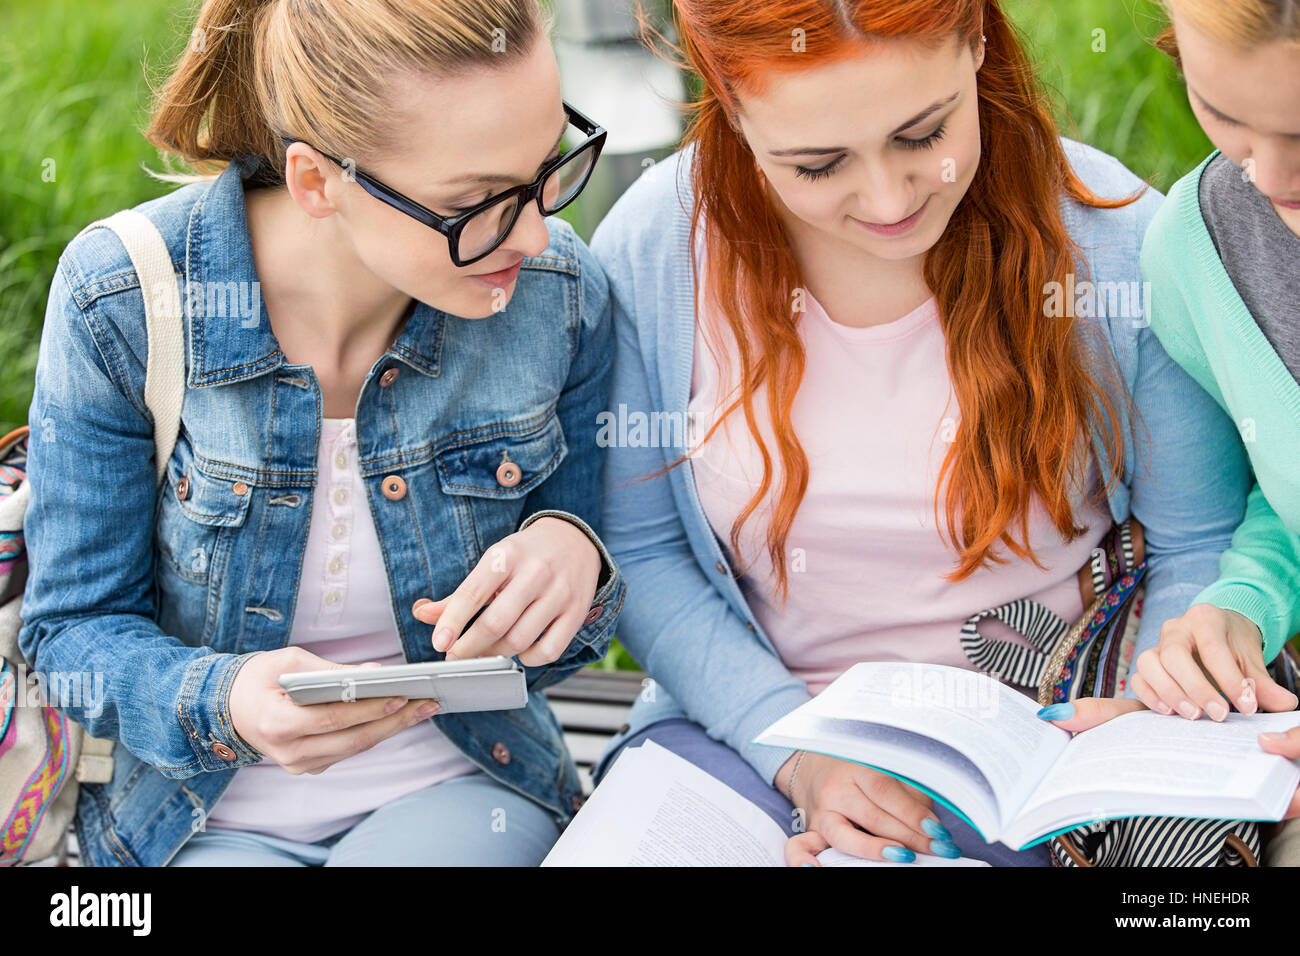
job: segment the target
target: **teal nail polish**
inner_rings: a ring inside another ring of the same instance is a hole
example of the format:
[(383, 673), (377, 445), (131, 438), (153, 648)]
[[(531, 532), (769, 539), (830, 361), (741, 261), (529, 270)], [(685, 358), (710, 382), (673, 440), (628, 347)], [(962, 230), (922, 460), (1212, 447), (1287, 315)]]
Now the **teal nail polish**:
[(1071, 703), (1059, 703), (1042, 708), (1037, 714), (1039, 718), (1047, 721), (1064, 720), (1071, 718), (1075, 715), (1075, 706)]
[(806, 862), (801, 865), (804, 867), (814, 867), (815, 869), (815, 864), (811, 862)]
[(951, 859), (959, 858), (962, 855), (960, 849), (953, 843), (949, 841), (945, 841), (933, 840), (930, 845), (931, 852), (935, 855)]
[(925, 818), (922, 823), (922, 828), (925, 834), (935, 840), (948, 841), (952, 839), (950, 832), (942, 825), (937, 821), (930, 818)]
[(915, 856), (914, 852), (904, 847), (898, 846), (888, 846), (883, 849), (882, 856), (885, 860), (895, 862), (910, 863), (915, 861)]

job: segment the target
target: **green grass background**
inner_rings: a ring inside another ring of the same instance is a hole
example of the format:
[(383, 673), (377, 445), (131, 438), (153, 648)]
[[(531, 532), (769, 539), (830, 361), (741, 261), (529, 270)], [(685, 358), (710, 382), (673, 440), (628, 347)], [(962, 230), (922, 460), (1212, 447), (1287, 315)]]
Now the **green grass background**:
[[(50, 281), (61, 249), (88, 222), (163, 194), (169, 187), (149, 179), (140, 166), (162, 167), (158, 155), (139, 134), (146, 122), (149, 93), (146, 71), (156, 85), (188, 39), (199, 4), (142, 0), (6, 0), (0, 8), (0, 282), (0, 435), (26, 423), (40, 331)], [(1044, 80), (1053, 91), (1063, 132), (1120, 157), (1133, 170), (1163, 191), (1212, 149), (1192, 116), (1174, 68), (1150, 43), (1163, 24), (1158, 7), (1150, 0), (1005, 0), (1004, 9), (1026, 34)], [(603, 665), (610, 668), (633, 666), (625, 651), (617, 646)], [(1106, 53), (1094, 52), (1094, 30), (1105, 30)], [(52, 160), (54, 181), (44, 180)]]

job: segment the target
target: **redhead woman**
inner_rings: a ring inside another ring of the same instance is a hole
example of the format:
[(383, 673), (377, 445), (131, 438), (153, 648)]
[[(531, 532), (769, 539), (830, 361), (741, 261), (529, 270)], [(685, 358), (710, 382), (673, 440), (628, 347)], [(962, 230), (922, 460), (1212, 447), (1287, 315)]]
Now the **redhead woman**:
[[(599, 538), (600, 450), (593, 420), (607, 400), (612, 341), (606, 280), (569, 225), (551, 216), (581, 191), (603, 144), (603, 130), (561, 98), (558, 71), (537, 0), (259, 0), (207, 0), (188, 46), (160, 94), (147, 135), (161, 149), (215, 175), (138, 207), (160, 231), (186, 295), (187, 358), (180, 433), (158, 492), (144, 389), (147, 345), (141, 284), (121, 243), (108, 229), (87, 230), (65, 249), (51, 288), (30, 415), (28, 546), (31, 564), (19, 645), (38, 671), (104, 674), (103, 707), (65, 707), (93, 736), (115, 740), (113, 780), (81, 788), (76, 827), (83, 859), (93, 865), (322, 865), (537, 864), (581, 803), (579, 777), (541, 689), (604, 655), (625, 592), (622, 578)], [(439, 714), (436, 700), (393, 697), (298, 706), (277, 685), (284, 672), (488, 656), (518, 657), (530, 692), (523, 710)]]
[(985, 841), (936, 801), (897, 780), (845, 760), (754, 745), (753, 738), (859, 660), (918, 661), (972, 668), (958, 640), (962, 622), (978, 611), (1028, 596), (1073, 621), (1088, 603), (1076, 575), (1113, 523), (1133, 517), (1143, 526), (1150, 576), (1138, 647), (1155, 646), (1161, 626), (1212, 580), (1241, 514), (1250, 472), (1231, 420), (1163, 350), (1138, 306), (1113, 310), (1064, 290), (1140, 288), (1139, 244), (1162, 198), (1110, 156), (1058, 136), (1019, 37), (994, 0), (708, 0), (677, 0), (678, 30), (686, 56), (705, 81), (683, 150), (646, 173), (609, 213), (592, 243), (610, 278), (617, 346), (611, 407), (621, 416), (695, 425), (680, 442), (633, 429), (611, 449), (606, 479), (606, 539), (629, 582), (619, 635), (654, 679), (597, 770), (602, 774), (621, 748), (651, 738), (734, 786), (794, 832), (786, 857), (806, 865), (826, 846), (868, 859), (913, 862), (919, 854), (974, 857), (1003, 865), (1047, 865), (1044, 846), (1017, 853)]

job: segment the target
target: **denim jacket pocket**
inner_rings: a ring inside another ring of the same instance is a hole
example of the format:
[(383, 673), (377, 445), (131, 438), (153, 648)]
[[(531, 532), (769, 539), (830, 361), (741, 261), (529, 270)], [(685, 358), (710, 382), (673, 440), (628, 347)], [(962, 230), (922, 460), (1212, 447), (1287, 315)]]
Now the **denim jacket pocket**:
[(223, 529), (242, 526), (246, 519), (251, 498), (251, 487), (209, 475), (192, 459), (182, 473), (174, 458), (168, 468), (168, 480), (164, 489), (158, 517), (158, 549), (179, 577), (192, 583), (208, 583), (220, 560)]
[[(459, 433), (457, 442), (438, 456), (439, 479), (444, 493), (489, 498), (521, 498), (546, 479), (559, 465), (568, 451), (557, 415), (550, 413), (539, 422), (537, 416), (522, 421), (494, 425)], [(511, 463), (518, 467), (510, 470)]]
[(568, 450), (558, 416), (549, 411), (544, 418), (536, 416), (516, 421), (497, 424), (458, 433), (456, 441), (438, 455), (436, 466), (441, 489), (453, 502), (464, 527), (470, 530), (474, 540), (465, 543), (477, 555), (497, 541), (515, 532), (522, 518), (525, 498), (556, 471)]

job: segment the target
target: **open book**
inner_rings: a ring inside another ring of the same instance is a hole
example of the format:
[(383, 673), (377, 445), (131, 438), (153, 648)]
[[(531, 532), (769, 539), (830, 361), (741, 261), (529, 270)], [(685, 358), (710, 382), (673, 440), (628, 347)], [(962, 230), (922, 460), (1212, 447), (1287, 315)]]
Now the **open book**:
[(1280, 820), (1300, 782), (1298, 763), (1259, 749), (1258, 733), (1282, 732), (1300, 724), (1300, 712), (1249, 715), (1231, 714), (1221, 723), (1204, 718), (1194, 721), (1138, 710), (1074, 736), (1036, 716), (1040, 706), (1025, 695), (983, 674), (949, 666), (906, 663), (860, 663), (847, 670), (819, 695), (781, 719), (756, 738), (757, 743), (822, 753), (871, 766), (925, 791), (970, 823), (985, 839), (1021, 850), (1091, 821), (1136, 816)]
[[(649, 740), (638, 747), (625, 749), (544, 860), (542, 866), (785, 866), (784, 847), (789, 835), (762, 809), (690, 762)], [(817, 856), (822, 866), (988, 866), (984, 862), (961, 858), (954, 860), (919, 853), (913, 864), (864, 860), (830, 848)]]

